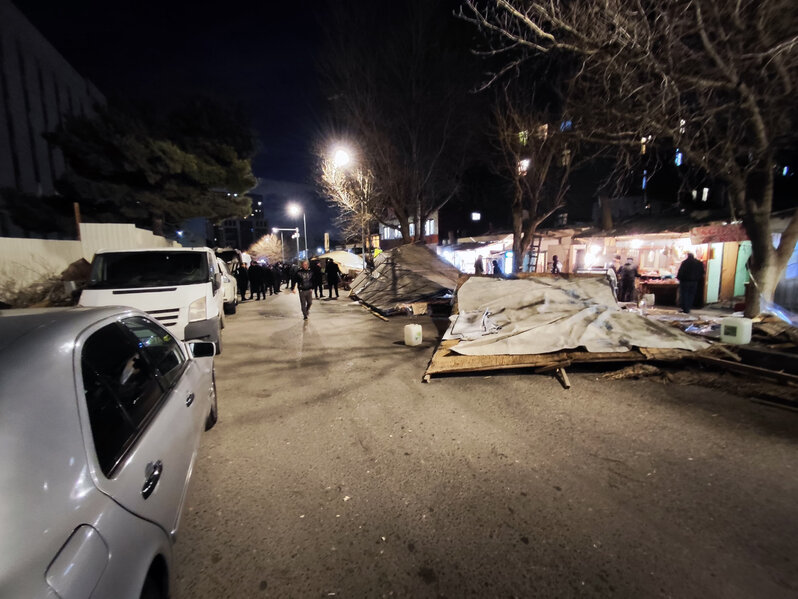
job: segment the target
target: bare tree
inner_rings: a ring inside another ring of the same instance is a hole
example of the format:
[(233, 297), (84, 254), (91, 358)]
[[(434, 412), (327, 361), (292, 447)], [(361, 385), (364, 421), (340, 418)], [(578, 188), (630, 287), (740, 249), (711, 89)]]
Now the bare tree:
[(568, 127), (547, 111), (536, 107), (534, 96), (505, 91), (497, 105), (494, 113), (497, 142), (504, 161), (500, 172), (512, 185), (512, 208), (514, 269), (517, 273), (521, 270), (524, 256), (528, 250), (537, 229), (543, 221), (564, 205), (567, 191), (575, 143)]
[(320, 156), (321, 167), (318, 184), (323, 194), (331, 205), (337, 209), (336, 224), (346, 240), (356, 239), (360, 240), (364, 257), (372, 226), (377, 220), (374, 215), (381, 212), (382, 208), (379, 204), (373, 174), (364, 167), (336, 164), (336, 159), (323, 152)]
[(262, 237), (250, 246), (247, 253), (255, 257), (265, 257), (271, 263), (280, 262), (283, 258), (283, 246), (279, 236), (273, 234), (269, 234)]
[[(441, 19), (441, 5), (423, 0), (410, 0), (405, 2), (377, 2), (356, 6), (339, 2), (332, 4), (326, 29), (329, 33), (321, 69), (339, 128), (347, 130), (360, 148), (359, 167), (373, 176), (374, 201), (368, 204), (370, 215), (384, 225), (398, 228), (405, 242), (424, 239), (426, 220), (455, 195), (464, 165), (469, 132), (465, 115), (471, 81), (464, 73), (462, 53), (452, 42), (451, 27), (458, 27), (457, 21)], [(415, 223), (414, 235), (410, 234), (410, 223)]]
[(741, 219), (753, 247), (750, 269), (756, 285), (750, 285), (745, 314), (752, 315), (760, 311), (759, 294), (769, 302), (798, 240), (798, 210), (774, 247), (771, 225), (775, 171), (779, 152), (795, 145), (798, 137), (798, 111), (793, 97), (798, 85), (798, 6), (794, 0), (618, 0), (550, 1), (499, 0), (486, 4), (466, 0), (463, 16), (491, 34), (492, 43), (486, 54), (504, 59), (491, 81), (538, 53), (568, 55), (574, 62), (574, 123), (597, 139), (626, 146), (663, 143), (680, 149), (687, 161), (728, 186), (732, 220)]

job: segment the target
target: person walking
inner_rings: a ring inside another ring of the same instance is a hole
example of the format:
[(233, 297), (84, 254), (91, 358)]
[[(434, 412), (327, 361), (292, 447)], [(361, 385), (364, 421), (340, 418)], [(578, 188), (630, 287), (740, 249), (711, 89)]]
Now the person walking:
[(311, 263), (311, 269), (313, 276), (313, 285), (314, 297), (317, 299), (322, 298), (324, 294), (323, 283), (323, 275), (320, 264), (318, 260), (313, 260)]
[(339, 296), (338, 285), (341, 271), (336, 262), (332, 259), (328, 257), (325, 271), (326, 271), (327, 280), (329, 295), (328, 299), (332, 299), (332, 291), (335, 290), (335, 294), (336, 300)]
[(295, 287), (298, 287), (299, 293), (300, 306), (302, 311), (304, 320), (307, 320), (312, 303), (313, 297), (313, 284), (312, 280), (313, 274), (309, 267), (308, 260), (303, 260), (299, 269), (294, 274), (291, 281), (291, 292), (296, 293)]
[(235, 276), (237, 283), (242, 302), (246, 300), (246, 294), (249, 284), (249, 277), (246, 264), (241, 263), (236, 271)]
[(686, 259), (681, 263), (677, 273), (677, 278), (679, 281), (679, 294), (681, 311), (685, 313), (689, 314), (693, 306), (699, 285), (704, 277), (704, 266), (702, 262), (696, 259), (693, 253), (688, 253)]
[(632, 257), (628, 257), (625, 264), (619, 270), (618, 276), (619, 294), (619, 301), (626, 302), (634, 301), (635, 280), (639, 277), (638, 268), (634, 265)]

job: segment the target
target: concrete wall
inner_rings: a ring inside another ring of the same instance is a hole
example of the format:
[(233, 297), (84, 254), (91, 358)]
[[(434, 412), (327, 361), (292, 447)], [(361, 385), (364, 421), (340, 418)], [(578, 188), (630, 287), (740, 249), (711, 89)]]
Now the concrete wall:
[(78, 259), (84, 258), (90, 263), (96, 251), (103, 249), (130, 249), (164, 247), (179, 247), (179, 244), (138, 228), (131, 224), (88, 224), (81, 224), (81, 241), (71, 241), (0, 237), (0, 289), (9, 287), (22, 288), (44, 278), (58, 276), (65, 268)]
[(48, 196), (54, 192), (54, 181), (64, 172), (64, 160), (59, 151), (49, 147), (41, 134), (56, 129), (66, 115), (90, 115), (96, 103), (104, 103), (104, 97), (89, 81), (80, 76), (58, 52), (9, 0), (0, 0), (0, 188), (13, 188), (23, 192)]

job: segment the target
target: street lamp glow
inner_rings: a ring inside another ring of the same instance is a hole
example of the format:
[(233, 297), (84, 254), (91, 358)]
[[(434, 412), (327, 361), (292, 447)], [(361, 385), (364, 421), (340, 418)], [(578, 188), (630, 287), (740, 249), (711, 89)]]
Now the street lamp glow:
[(343, 168), (347, 166), (351, 163), (352, 159), (351, 152), (343, 146), (339, 146), (334, 149), (333, 154), (333, 165), (337, 168)]
[(294, 217), (298, 217), (302, 213), (302, 209), (298, 204), (294, 203), (290, 203), (287, 207), (288, 212), (290, 216)]

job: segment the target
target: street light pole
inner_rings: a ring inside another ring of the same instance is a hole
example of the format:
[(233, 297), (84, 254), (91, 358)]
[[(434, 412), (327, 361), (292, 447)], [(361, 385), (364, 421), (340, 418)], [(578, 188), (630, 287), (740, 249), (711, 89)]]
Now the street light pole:
[(303, 222), (305, 241), (305, 259), (309, 259), (308, 244), (308, 237), (307, 232), (306, 217), (304, 209), (303, 211)]

